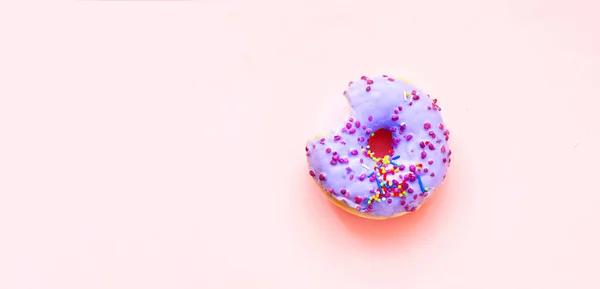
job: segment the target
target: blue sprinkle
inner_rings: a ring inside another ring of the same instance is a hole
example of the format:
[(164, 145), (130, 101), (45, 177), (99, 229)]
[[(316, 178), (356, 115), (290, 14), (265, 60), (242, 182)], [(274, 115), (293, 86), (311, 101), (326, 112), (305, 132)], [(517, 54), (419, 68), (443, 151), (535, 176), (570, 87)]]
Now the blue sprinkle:
[(400, 167), (400, 165), (398, 165), (398, 164), (394, 162), (390, 162), (391, 164), (397, 167)]
[(376, 172), (372, 172), (372, 173), (368, 175), (368, 178), (372, 177), (375, 173)]
[(392, 159), (393, 160), (395, 160), (401, 157), (398, 155), (396, 157), (395, 155)]
[(419, 184), (420, 187), (422, 192), (425, 192), (425, 189), (421, 179), (420, 176), (417, 176), (417, 177)]
[(379, 189), (382, 194), (383, 192), (383, 191), (380, 183), (378, 179), (376, 179), (377, 184)]

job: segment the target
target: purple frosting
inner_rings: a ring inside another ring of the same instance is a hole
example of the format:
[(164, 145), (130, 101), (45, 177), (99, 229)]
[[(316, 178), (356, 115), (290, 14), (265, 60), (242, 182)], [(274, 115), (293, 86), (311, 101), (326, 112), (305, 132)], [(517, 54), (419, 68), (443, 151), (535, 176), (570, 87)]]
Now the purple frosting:
[[(349, 207), (369, 216), (384, 218), (416, 210), (425, 200), (429, 198), (444, 179), (449, 165), (451, 152), (448, 145), (449, 133), (443, 122), (437, 101), (413, 85), (384, 75), (372, 78), (362, 77), (359, 81), (351, 82), (345, 94), (352, 108), (351, 115), (348, 120), (330, 134), (308, 142), (306, 149), (310, 174), (326, 193)], [(392, 142), (393, 154), (383, 158), (376, 158), (369, 152), (368, 139), (379, 129), (388, 129), (392, 134)]]

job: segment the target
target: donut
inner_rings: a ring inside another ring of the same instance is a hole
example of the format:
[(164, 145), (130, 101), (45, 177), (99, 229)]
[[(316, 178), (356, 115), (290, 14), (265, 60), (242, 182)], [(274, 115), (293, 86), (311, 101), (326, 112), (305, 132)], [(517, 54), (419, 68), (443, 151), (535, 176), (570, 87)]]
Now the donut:
[[(451, 160), (451, 151), (448, 143), (450, 133), (443, 121), (440, 108), (437, 101), (408, 81), (384, 75), (370, 78), (363, 75), (358, 81), (350, 82), (344, 94), (351, 108), (350, 116), (337, 128), (306, 143), (305, 149), (308, 162), (309, 174), (320, 187), (325, 195), (338, 206), (347, 211), (359, 216), (372, 219), (385, 219), (399, 216), (418, 210), (425, 201), (430, 198), (445, 179)], [(388, 153), (376, 155), (369, 143), (379, 136), (386, 134), (391, 135)]]

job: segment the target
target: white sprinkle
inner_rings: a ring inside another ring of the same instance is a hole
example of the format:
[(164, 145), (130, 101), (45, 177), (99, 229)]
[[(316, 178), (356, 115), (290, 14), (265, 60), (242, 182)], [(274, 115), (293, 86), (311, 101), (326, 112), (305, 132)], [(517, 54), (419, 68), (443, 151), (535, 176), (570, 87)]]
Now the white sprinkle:
[(404, 91), (404, 97), (405, 103), (407, 100), (407, 94), (405, 90)]
[(365, 168), (365, 169), (370, 170), (370, 168), (364, 164), (361, 165)]

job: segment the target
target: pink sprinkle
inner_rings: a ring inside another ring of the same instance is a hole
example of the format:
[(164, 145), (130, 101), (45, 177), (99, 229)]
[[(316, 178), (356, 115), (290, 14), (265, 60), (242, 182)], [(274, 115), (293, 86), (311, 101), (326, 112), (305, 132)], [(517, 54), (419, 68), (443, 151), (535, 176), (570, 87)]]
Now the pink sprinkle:
[(431, 142), (428, 146), (428, 147), (430, 150), (434, 150), (435, 148), (435, 147)]
[(325, 142), (325, 138), (321, 138), (319, 142), (322, 144), (326, 143)]
[(339, 158), (339, 155), (335, 153), (334, 154), (332, 158), (332, 160), (336, 160), (336, 162)]
[(350, 129), (349, 133), (352, 134), (354, 134), (356, 131), (357, 130), (353, 128), (351, 129)]
[(433, 160), (429, 160), (428, 163), (430, 165), (431, 165), (435, 162)]
[(369, 122), (373, 121), (373, 117), (371, 116), (369, 116), (368, 119)]
[(429, 131), (428, 134), (433, 138), (437, 137), (436, 136), (434, 132), (433, 131)]
[(444, 163), (448, 162), (447, 161), (446, 157), (445, 159), (444, 157), (442, 161), (444, 162), (442, 163)]
[(358, 197), (357, 195), (354, 200), (356, 202), (354, 203), (360, 204), (362, 202), (362, 198)]
[(403, 110), (402, 106), (398, 106), (398, 110), (401, 111)]
[(326, 151), (327, 154), (331, 153), (332, 149), (331, 151), (331, 148), (327, 148)]
[(405, 200), (401, 200), (401, 203), (400, 203), (403, 207), (406, 203), (406, 201)]
[(351, 154), (354, 155), (358, 155), (358, 150), (355, 149), (351, 151)]
[(396, 109), (394, 109), (394, 113), (397, 114), (400, 112)]
[(323, 174), (319, 174), (319, 179), (320, 181), (324, 181), (326, 179), (324, 175)]
[(364, 162), (362, 158), (361, 157), (360, 162), (362, 164)]
[(424, 148), (425, 146), (425, 144), (422, 140), (419, 144), (421, 148)]
[(424, 172), (427, 173), (428, 172), (428, 168), (424, 168)]
[(409, 168), (410, 171), (414, 173), (416, 171), (416, 167), (414, 165), (410, 165)]
[(416, 91), (414, 90), (413, 89), (411, 93), (413, 96), (416, 95)]
[(418, 95), (414, 95), (413, 100), (415, 100), (415, 101), (420, 99), (420, 96)]
[(406, 124), (402, 123), (400, 126), (400, 131), (404, 131), (406, 128)]
[(391, 117), (392, 121), (396, 121), (400, 118), (396, 115), (394, 115)]
[(429, 122), (425, 122), (424, 124), (424, 128), (427, 130), (429, 130), (431, 128), (431, 124)]
[(310, 170), (309, 172), (310, 176), (314, 177), (316, 175), (314, 171)]
[(366, 76), (363, 76), (359, 79), (364, 80), (368, 79), (367, 78)]
[(371, 87), (369, 86), (367, 86), (366, 89), (367, 92), (371, 90)]
[[(415, 194), (414, 196), (413, 194), (413, 198), (415, 201), (418, 197), (419, 196)], [(414, 211), (414, 207), (413, 209), (410, 210), (413, 211)]]
[(385, 78), (386, 77), (388, 77), (388, 76), (384, 74), (384, 75), (381, 76)]
[(412, 134), (407, 134), (409, 135), (405, 135), (407, 136), (405, 137), (407, 141), (411, 140), (413, 138)]
[(395, 80), (392, 78), (388, 78), (388, 81), (392, 82)]
[(338, 141), (341, 140), (341, 136), (337, 135), (335, 136), (334, 137), (334, 141)]
[(361, 124), (360, 121), (356, 120), (355, 123), (356, 128), (359, 128)]
[(336, 160), (331, 160), (330, 163), (332, 165), (336, 165), (337, 164)]
[(349, 129), (353, 126), (352, 125), (351, 123), (347, 123), (346, 126), (347, 129)]
[(369, 128), (370, 129), (366, 129), (365, 133), (367, 134), (371, 134), (372, 130)]
[(366, 129), (366, 125), (363, 125), (362, 128), (363, 130)]
[(373, 80), (367, 80), (367, 84), (373, 84)]
[(349, 122), (353, 122), (354, 120), (355, 119), (351, 118), (350, 117)]
[(435, 173), (432, 172), (430, 175), (431, 177), (435, 177)]
[(366, 179), (366, 173), (365, 175), (364, 173), (360, 175), (359, 178), (360, 181), (364, 181), (365, 177)]
[(409, 194), (413, 194), (414, 193), (414, 189), (410, 188), (407, 190)]
[(405, 167), (405, 165), (401, 164), (399, 167), (399, 169), (400, 171), (404, 171)]
[(441, 122), (438, 126), (440, 130), (443, 130), (444, 128), (443, 122), (442, 124)]
[(425, 151), (424, 150), (421, 154), (421, 158), (424, 159), (425, 159), (427, 155)]
[(343, 195), (345, 195), (347, 191), (346, 192), (346, 188), (345, 190), (344, 188), (340, 190), (340, 193)]
[(387, 203), (390, 204), (392, 203), (392, 199), (390, 198), (391, 199), (387, 199)]

